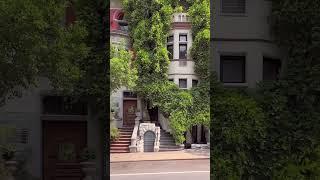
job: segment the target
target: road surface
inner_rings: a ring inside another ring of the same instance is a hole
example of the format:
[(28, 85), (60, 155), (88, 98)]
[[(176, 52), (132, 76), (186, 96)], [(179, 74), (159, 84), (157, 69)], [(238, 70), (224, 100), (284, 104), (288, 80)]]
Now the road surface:
[(187, 160), (165, 161), (144, 161), (130, 162), (126, 162), (110, 163), (110, 175), (111, 180), (162, 180), (206, 180), (210, 180), (210, 166), (209, 159), (205, 160)]

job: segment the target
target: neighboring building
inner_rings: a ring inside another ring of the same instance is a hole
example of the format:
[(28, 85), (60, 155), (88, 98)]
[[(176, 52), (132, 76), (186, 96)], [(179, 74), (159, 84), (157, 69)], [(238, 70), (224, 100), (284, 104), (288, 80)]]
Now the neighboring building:
[[(13, 138), (7, 139), (10, 143), (15, 143), (17, 146), (17, 153), (18, 157), (26, 158), (26, 168), (29, 173), (36, 178), (46, 180), (57, 179), (57, 176), (72, 179), (82, 179), (83, 177), (79, 162), (79, 155), (81, 150), (87, 146), (96, 149), (98, 174), (101, 174), (100, 164), (102, 145), (103, 139), (99, 130), (101, 126), (100, 122), (97, 118), (95, 110), (91, 108), (90, 104), (84, 99), (74, 102), (72, 98), (58, 95), (53, 90), (48, 79), (44, 78), (39, 78), (39, 86), (35, 88), (30, 88), (23, 93), (22, 97), (13, 99), (7, 102), (6, 105), (0, 108), (0, 131), (6, 129), (11, 129), (15, 131)], [(72, 8), (68, 8), (65, 24), (67, 25), (73, 22), (75, 19), (74, 13)]]
[(213, 56), (212, 64), (221, 82), (223, 82), (226, 87), (242, 87), (255, 88), (257, 83), (263, 80), (275, 80), (278, 78), (283, 57), (282, 51), (280, 49), (273, 41), (270, 24), (271, 6), (272, 5), (270, 0), (215, 0), (213, 6), (211, 21), (213, 24), (211, 31), (212, 52)]
[[(131, 142), (130, 138), (135, 124), (136, 112), (140, 112), (141, 122), (148, 123), (154, 123), (157, 127), (161, 127), (160, 146), (160, 151), (172, 150), (177, 149), (173, 143), (172, 145), (173, 139), (169, 132), (171, 132), (168, 119), (166, 119), (157, 107), (148, 110), (142, 99), (137, 96), (134, 92), (124, 87), (111, 94), (111, 106), (115, 112), (116, 116), (112, 122), (120, 129), (122, 135), (120, 138), (121, 143), (115, 142), (111, 144), (111, 153), (129, 152), (129, 146)], [(168, 76), (169, 80), (175, 83), (180, 89), (190, 89), (198, 84), (198, 79), (194, 71), (194, 62), (190, 56), (190, 50), (192, 43), (191, 23), (189, 18), (186, 13), (174, 13), (172, 19), (172, 26), (168, 37), (167, 38), (167, 50), (168, 48), (170, 62)], [(115, 0), (111, 1), (110, 18), (110, 27), (111, 43), (115, 45), (121, 44), (130, 49), (130, 42), (128, 34), (128, 27), (130, 24), (127, 25), (124, 19), (125, 16), (120, 4)], [(187, 143), (207, 143), (208, 135), (208, 130), (202, 126), (192, 128), (192, 132), (186, 133)], [(164, 141), (164, 139), (170, 139), (170, 143)]]

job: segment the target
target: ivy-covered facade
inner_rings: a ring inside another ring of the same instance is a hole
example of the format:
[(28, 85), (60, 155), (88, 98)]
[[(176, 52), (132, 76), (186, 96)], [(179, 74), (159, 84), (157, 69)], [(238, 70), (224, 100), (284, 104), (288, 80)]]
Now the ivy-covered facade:
[[(190, 143), (207, 144), (209, 141), (209, 83), (205, 83), (205, 78), (208, 78), (209, 37), (210, 39), (209, 26), (209, 1), (199, 1), (199, 4), (206, 6), (205, 13), (202, 18), (206, 18), (205, 26), (197, 25), (198, 22), (191, 20), (203, 12), (197, 10), (195, 7), (188, 9), (198, 2), (190, 2), (186, 3), (184, 8), (178, 3), (176, 4), (170, 1), (157, 2), (155, 1), (146, 1), (142, 2), (134, 1), (124, 1), (123, 13), (128, 23), (129, 35), (132, 49), (134, 53), (133, 61), (138, 71), (138, 78), (136, 86), (131, 89), (131, 94), (136, 100), (137, 104), (133, 106), (141, 118), (141, 123), (154, 123), (162, 129), (162, 131), (172, 134), (177, 144)], [(132, 124), (128, 123), (126, 114), (129, 110), (124, 104), (125, 99), (118, 98), (117, 105), (118, 116), (117, 127), (122, 128)], [(125, 88), (118, 91), (118, 97), (123, 97), (126, 93)], [(145, 3), (151, 9), (136, 8), (140, 5)], [(196, 40), (196, 47), (193, 46), (193, 40)], [(145, 14), (141, 16), (135, 16), (140, 13)], [(193, 61), (195, 56), (197, 62)]]

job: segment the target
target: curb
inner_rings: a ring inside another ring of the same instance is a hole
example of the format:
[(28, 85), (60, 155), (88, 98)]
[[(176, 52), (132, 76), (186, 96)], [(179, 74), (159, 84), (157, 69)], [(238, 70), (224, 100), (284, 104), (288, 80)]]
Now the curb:
[(133, 162), (137, 162), (152, 161), (174, 161), (181, 160), (179, 161), (184, 160), (201, 160), (210, 159), (210, 157), (201, 157), (197, 158), (182, 158), (178, 159), (180, 158), (172, 159), (156, 159), (140, 160), (133, 160), (129, 161), (131, 160), (123, 161), (110, 161), (110, 163), (118, 163)]

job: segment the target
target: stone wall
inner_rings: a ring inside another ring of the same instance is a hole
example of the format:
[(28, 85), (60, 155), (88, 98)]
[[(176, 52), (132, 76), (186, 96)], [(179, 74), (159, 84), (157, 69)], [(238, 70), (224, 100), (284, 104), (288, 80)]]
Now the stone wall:
[(151, 131), (154, 132), (156, 137), (155, 138), (154, 148), (154, 152), (158, 152), (159, 150), (160, 132), (160, 127), (155, 126), (155, 124), (153, 123), (141, 123), (139, 126), (138, 136), (137, 145), (137, 152), (144, 152), (144, 135), (147, 131)]

